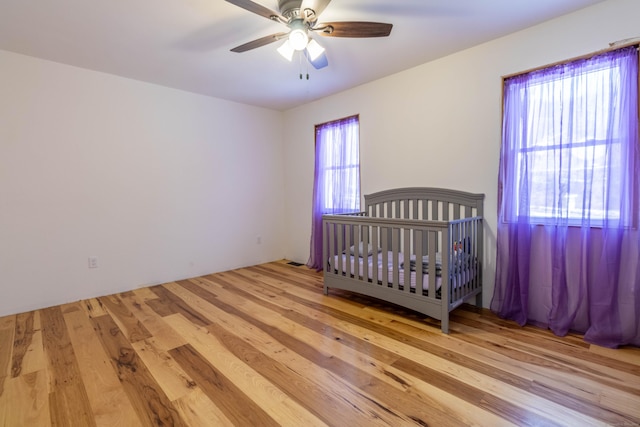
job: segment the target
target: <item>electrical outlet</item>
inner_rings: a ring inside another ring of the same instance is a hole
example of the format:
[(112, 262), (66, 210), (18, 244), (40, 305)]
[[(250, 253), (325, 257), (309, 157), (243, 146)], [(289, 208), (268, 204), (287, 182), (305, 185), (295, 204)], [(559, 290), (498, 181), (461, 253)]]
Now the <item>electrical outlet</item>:
[(90, 256), (88, 259), (88, 267), (91, 268), (98, 268), (98, 258), (95, 256)]

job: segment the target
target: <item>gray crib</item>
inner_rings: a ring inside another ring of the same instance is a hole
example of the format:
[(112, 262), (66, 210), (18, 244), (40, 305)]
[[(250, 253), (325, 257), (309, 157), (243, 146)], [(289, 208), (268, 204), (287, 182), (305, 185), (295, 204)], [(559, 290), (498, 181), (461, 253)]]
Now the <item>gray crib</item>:
[(328, 294), (330, 288), (343, 289), (387, 301), (440, 320), (443, 333), (449, 332), (449, 312), (474, 296), (476, 306), (482, 307), (483, 213), (484, 194), (475, 194), (448, 189), (413, 187), (387, 190), (365, 196), (365, 211), (353, 214), (323, 215), (323, 259), (327, 260), (324, 269), (324, 293)]

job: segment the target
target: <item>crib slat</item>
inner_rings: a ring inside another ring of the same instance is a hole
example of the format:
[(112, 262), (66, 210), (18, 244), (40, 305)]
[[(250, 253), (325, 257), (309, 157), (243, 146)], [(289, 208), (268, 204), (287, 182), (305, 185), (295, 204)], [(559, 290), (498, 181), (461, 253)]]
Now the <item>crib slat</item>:
[(337, 246), (335, 247), (336, 253), (337, 256), (338, 254), (338, 262), (339, 270), (340, 272), (344, 272), (343, 258), (340, 254), (341, 250), (342, 252), (343, 244), (344, 224), (336, 224), (336, 227), (338, 230), (336, 238), (337, 238)]
[[(367, 247), (364, 245), (360, 245), (361, 242), (360, 237), (360, 227), (361, 226), (357, 225), (352, 226), (353, 234), (353, 243), (356, 254), (354, 258), (353, 269), (354, 269), (353, 273), (354, 277), (360, 277), (360, 271), (359, 264), (360, 258), (367, 254)], [(362, 246), (362, 253), (360, 250), (360, 246)]]
[[(370, 278), (369, 267), (370, 262), (372, 254), (369, 254), (368, 249), (366, 253), (363, 257), (363, 266), (362, 279), (366, 281)], [(363, 224), (361, 236), (362, 240), (363, 248), (369, 248), (369, 227)], [(375, 251), (375, 247), (372, 245), (373, 254), (378, 255)]]
[(357, 270), (356, 272), (352, 271), (352, 265), (357, 263), (359, 255), (359, 249), (356, 244), (354, 248), (355, 255), (354, 256), (354, 262), (350, 261), (351, 257), (349, 255), (351, 246), (355, 244), (352, 242), (352, 238), (355, 226), (349, 224), (345, 226), (345, 240), (344, 251), (346, 251), (347, 257), (346, 270), (346, 276), (350, 278), (353, 273), (354, 277), (357, 275)]
[(461, 294), (462, 286), (462, 277), (461, 270), (459, 267), (460, 254), (460, 250), (459, 246), (461, 245), (464, 238), (464, 233), (462, 223), (456, 223), (454, 226), (454, 256), (452, 259), (453, 264), (452, 268), (453, 274), (453, 278), (455, 285), (455, 287), (452, 283), (451, 290), (451, 301), (455, 301), (458, 300)]
[(389, 249), (388, 242), (388, 227), (380, 227), (381, 233), (382, 262), (381, 267), (381, 273), (382, 277), (380, 278), (384, 287), (388, 287), (388, 262), (389, 264), (388, 255), (388, 247)]
[(449, 289), (450, 301), (454, 300), (455, 284), (458, 283), (457, 277), (457, 273), (455, 267), (455, 262), (457, 258), (457, 246), (460, 235), (459, 230), (459, 224), (452, 224), (450, 227), (450, 233), (451, 237), (448, 249), (450, 263), (449, 268), (449, 277), (451, 285)]
[[(427, 237), (426, 237), (428, 232), (425, 230), (418, 230), (414, 232), (414, 238), (416, 239), (415, 246), (416, 267), (415, 268), (416, 273), (416, 278), (415, 293), (422, 295), (424, 292), (424, 280), (422, 258), (424, 253), (423, 249), (426, 245)], [(405, 266), (406, 264), (406, 257), (405, 259)]]
[(399, 289), (399, 273), (398, 260), (400, 233), (400, 228), (390, 228), (392, 235), (391, 245), (392, 251), (392, 259), (391, 263), (392, 275), (391, 284), (393, 289)]
[[(404, 279), (403, 290), (408, 293), (412, 292), (411, 291), (411, 273), (410, 269), (409, 256), (411, 252), (411, 236), (412, 230), (408, 228), (404, 228), (404, 241), (403, 250), (404, 258), (403, 256), (404, 270), (403, 268)], [(416, 280), (421, 273), (416, 268), (416, 274), (415, 272)], [(400, 268), (397, 269), (400, 270)], [(416, 290), (417, 293), (417, 287)]]
[(428, 251), (427, 255), (429, 256), (428, 279), (429, 283), (428, 296), (432, 298), (436, 298), (437, 288), (436, 265), (436, 251), (437, 247), (436, 242), (437, 232), (428, 232)]
[(474, 274), (473, 261), (475, 258), (475, 251), (473, 247), (475, 240), (475, 222), (466, 224), (468, 239), (464, 241), (466, 242), (465, 257), (465, 267), (468, 273), (467, 289), (466, 291), (467, 293), (474, 289), (476, 285), (476, 279)]
[(474, 291), (482, 286), (479, 278), (477, 272), (481, 271), (478, 264), (480, 259), (478, 254), (479, 250), (478, 245), (478, 236), (480, 228), (480, 220), (478, 220), (473, 222), (472, 227), (472, 236), (473, 234), (472, 242), (470, 264), (473, 274), (472, 290)]
[[(336, 242), (335, 243), (336, 231), (336, 227), (335, 223), (329, 223), (328, 226), (329, 239), (328, 246), (331, 259), (335, 256), (336, 252), (335, 248)], [(338, 267), (339, 269), (341, 264), (339, 264)]]
[[(329, 243), (328, 239), (331, 234), (329, 230), (330, 228), (330, 223), (323, 221), (322, 234), (323, 232), (323, 271), (329, 274), (330, 270), (330, 262), (329, 262), (331, 254), (329, 252)], [(328, 291), (325, 285), (325, 293)]]
[(381, 255), (378, 249), (380, 246), (379, 238), (380, 232), (379, 227), (375, 226), (372, 226), (372, 246), (375, 252), (375, 258), (373, 263), (372, 261), (372, 283), (377, 284), (379, 279), (378, 276), (378, 272), (377, 261)]

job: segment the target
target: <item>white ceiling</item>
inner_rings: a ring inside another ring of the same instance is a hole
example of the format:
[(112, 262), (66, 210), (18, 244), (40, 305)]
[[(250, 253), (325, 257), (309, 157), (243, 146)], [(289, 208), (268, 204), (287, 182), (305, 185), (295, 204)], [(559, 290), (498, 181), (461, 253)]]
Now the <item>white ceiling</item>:
[[(321, 15), (319, 21), (367, 21), (393, 23), (390, 37), (365, 39), (316, 37), (326, 49), (329, 66), (319, 71), (298, 61), (289, 63), (277, 53), (278, 42), (243, 53), (230, 52), (231, 48), (260, 37), (288, 30), (285, 26), (249, 12), (223, 0), (0, 0), (0, 49), (215, 97), (280, 110), (285, 110), (424, 63), (602, 1), (592, 0), (333, 0)], [(263, 6), (277, 11), (277, 0), (255, 0)], [(310, 75), (309, 80), (298, 78), (301, 71)]]

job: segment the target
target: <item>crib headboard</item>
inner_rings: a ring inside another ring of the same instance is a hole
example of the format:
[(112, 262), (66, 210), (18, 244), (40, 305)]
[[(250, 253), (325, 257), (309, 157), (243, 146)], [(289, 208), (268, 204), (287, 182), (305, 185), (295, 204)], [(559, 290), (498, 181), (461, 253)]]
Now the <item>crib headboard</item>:
[(438, 221), (447, 221), (478, 216), (483, 216), (483, 210), (484, 194), (476, 194), (457, 190), (425, 187), (407, 187), (376, 192), (365, 196), (365, 211), (368, 216), (375, 217), (433, 220)]

